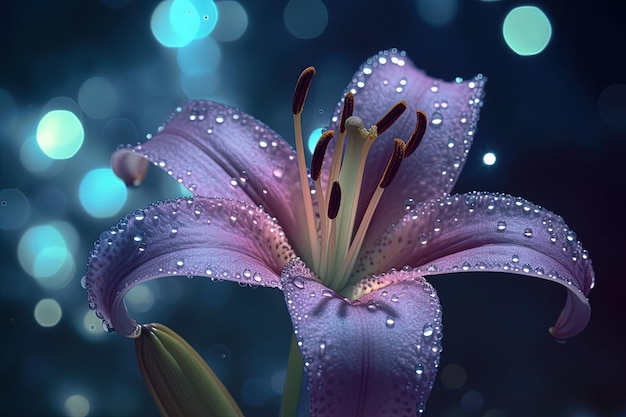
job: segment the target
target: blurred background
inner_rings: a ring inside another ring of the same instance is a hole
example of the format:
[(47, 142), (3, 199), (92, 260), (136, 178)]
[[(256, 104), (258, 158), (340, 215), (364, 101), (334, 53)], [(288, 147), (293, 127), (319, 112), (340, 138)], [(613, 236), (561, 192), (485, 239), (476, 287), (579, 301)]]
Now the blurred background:
[[(109, 157), (119, 144), (136, 143), (155, 131), (173, 109), (190, 98), (209, 98), (234, 105), (264, 121), (292, 142), (290, 103), (294, 84), (301, 69), (312, 64), (319, 70), (303, 116), (306, 136), (326, 124), (345, 85), (362, 62), (380, 49), (399, 48), (430, 75), (448, 80), (483, 73), (489, 78), (478, 133), (455, 191), (488, 190), (522, 196), (562, 215), (591, 254), (598, 282), (591, 294), (592, 320), (584, 332), (563, 344), (556, 343), (547, 332), (564, 304), (565, 289), (546, 281), (499, 274), (462, 274), (432, 278), (444, 310), (444, 334), (440, 373), (424, 415), (448, 417), (625, 417), (626, 407), (623, 294), (626, 287), (619, 269), (626, 251), (623, 206), (626, 137), (625, 7), (612, 0), (590, 2), (445, 0), (335, 1), (326, 0), (254, 1), (25, 0), (0, 2), (0, 322), (1, 415), (12, 416), (157, 416), (137, 367), (132, 341), (105, 332), (88, 305), (80, 281), (93, 241), (121, 217), (153, 201), (185, 194), (177, 182), (154, 167), (142, 187), (127, 190), (109, 169)], [(277, 416), (290, 337), (290, 324), (281, 293), (204, 279), (162, 279), (133, 289), (126, 299), (132, 316), (141, 322), (159, 321), (175, 329), (205, 357), (248, 416)]]

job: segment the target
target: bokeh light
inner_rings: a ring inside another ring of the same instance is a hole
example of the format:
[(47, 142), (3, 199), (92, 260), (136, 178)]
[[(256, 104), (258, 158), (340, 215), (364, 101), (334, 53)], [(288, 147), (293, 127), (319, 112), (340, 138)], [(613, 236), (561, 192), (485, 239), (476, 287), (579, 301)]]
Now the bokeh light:
[(177, 62), (182, 72), (188, 74), (192, 74), (213, 73), (219, 66), (221, 59), (221, 50), (218, 44), (212, 38), (208, 37), (207, 38), (195, 40), (185, 46), (180, 48), (177, 53)]
[(81, 320), (78, 321), (78, 327), (80, 334), (84, 335), (91, 339), (98, 339), (107, 334), (103, 328), (102, 319), (97, 317), (94, 311), (90, 310), (86, 310)]
[(449, 389), (454, 390), (461, 388), (466, 383), (467, 379), (467, 375), (465, 369), (461, 365), (452, 363), (446, 366), (442, 371), (440, 377), (441, 382), (445, 387)]
[(128, 292), (125, 297), (125, 302), (128, 307), (134, 311), (141, 313), (146, 312), (154, 305), (155, 301), (155, 297), (150, 287), (143, 285), (137, 285)]
[(218, 41), (224, 42), (235, 41), (242, 37), (248, 27), (248, 16), (242, 5), (236, 1), (225, 0), (217, 2), (216, 5), (218, 10), (219, 18), (215, 27), (211, 35), (211, 37)]
[(192, 40), (205, 37), (212, 31), (216, 24), (218, 19), (218, 13), (217, 8), (212, 0), (175, 0), (171, 1), (167, 0), (159, 3), (153, 12), (150, 24), (153, 35), (163, 46), (170, 47), (182, 47), (190, 43)]
[(465, 393), (461, 398), (460, 404), (462, 409), (467, 412), (472, 412), (480, 410), (483, 407), (484, 401), (482, 394), (479, 392), (474, 390), (470, 390)]
[(291, 34), (298, 39), (312, 39), (318, 37), (325, 29), (328, 23), (328, 11), (324, 3), (319, 0), (290, 0), (285, 7), (283, 17), (285, 25)]
[(52, 327), (58, 324), (62, 317), (62, 308), (56, 300), (49, 298), (44, 298), (37, 303), (34, 309), (34, 317), (36, 321), (40, 326), (45, 327)]
[(84, 136), (84, 130), (81, 122), (75, 114), (66, 110), (52, 110), (44, 115), (38, 124), (36, 133), (37, 143), (41, 149), (48, 157), (59, 160), (71, 158), (76, 154), (83, 144)]
[(551, 24), (548, 18), (542, 10), (534, 6), (521, 6), (513, 9), (508, 13), (504, 20), (502, 28), (504, 38), (507, 45), (517, 54), (523, 56), (528, 56), (535, 55), (543, 51), (550, 41), (552, 30)]
[(417, 12), (424, 21), (432, 26), (438, 27), (448, 24), (455, 16), (457, 12), (458, 6), (457, 0), (416, 0)]
[(98, 168), (88, 172), (83, 178), (79, 187), (79, 200), (84, 209), (93, 217), (102, 218), (110, 217), (117, 214), (126, 202), (127, 196), (127, 190), (123, 181), (116, 176), (110, 168)]
[(492, 152), (486, 152), (483, 156), (482, 160), (485, 165), (491, 166), (495, 164), (496, 160), (496, 155)]
[(18, 246), (18, 259), (22, 268), (38, 282), (42, 287), (52, 289), (63, 288), (70, 282), (75, 272), (75, 263), (64, 236), (58, 228), (49, 224), (30, 227), (21, 237)]
[(93, 77), (86, 80), (81, 86), (78, 92), (78, 103), (84, 113), (90, 117), (96, 119), (104, 119), (110, 117), (116, 108), (118, 103), (118, 95), (115, 87), (108, 79), (101, 77)]
[(51, 159), (42, 151), (37, 142), (35, 135), (24, 140), (20, 149), (20, 161), (26, 169), (33, 173), (38, 173), (46, 171), (55, 161)]
[(604, 122), (613, 127), (626, 127), (626, 84), (614, 84), (606, 87), (599, 96), (597, 104), (599, 113)]
[(323, 128), (315, 128), (311, 133), (309, 137), (308, 144), (308, 148), (311, 154), (313, 154), (315, 148), (322, 134), (323, 130)]
[(180, 86), (185, 95), (190, 99), (207, 99), (212, 98), (217, 88), (219, 87), (221, 78), (219, 73), (197, 73), (193, 74), (185, 73), (181, 73), (180, 78)]
[(90, 410), (90, 404), (87, 398), (82, 395), (76, 394), (68, 397), (65, 402), (64, 407), (68, 417), (84, 417), (88, 415)]
[(31, 205), (29, 200), (21, 190), (13, 188), (9, 189), (0, 190), (0, 229), (5, 230), (17, 230), (24, 226), (29, 217), (31, 209)]
[[(191, 8), (194, 7), (198, 15), (199, 25), (195, 35), (195, 39), (201, 39), (211, 34), (219, 20), (219, 11), (213, 0), (193, 0), (185, 1), (183, 0), (183, 3), (191, 3)], [(187, 5), (188, 9), (190, 6)], [(176, 0), (175, 2), (181, 0)]]

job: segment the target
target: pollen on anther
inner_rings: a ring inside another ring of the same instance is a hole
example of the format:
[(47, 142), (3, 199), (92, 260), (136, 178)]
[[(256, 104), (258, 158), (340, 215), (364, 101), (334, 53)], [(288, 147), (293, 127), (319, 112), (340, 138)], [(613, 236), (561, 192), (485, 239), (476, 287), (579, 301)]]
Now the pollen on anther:
[(294, 115), (299, 114), (302, 112), (307, 95), (312, 82), (312, 79), (316, 72), (314, 67), (310, 66), (304, 70), (299, 77), (296, 85), (293, 97), (292, 106), (292, 111)]
[(380, 181), (379, 186), (381, 188), (385, 188), (390, 185), (398, 171), (401, 163), (404, 158), (406, 145), (401, 139), (396, 138), (394, 141), (394, 150), (389, 160), (386, 168)]
[(405, 151), (404, 156), (405, 158), (411, 155), (417, 148), (421, 141), (424, 136), (427, 126), (427, 117), (425, 113), (421, 110), (417, 110), (416, 113), (417, 118), (415, 128), (407, 142)]
[(328, 130), (322, 134), (320, 138), (317, 143), (312, 156), (311, 162), (311, 166), (310, 171), (312, 180), (316, 181), (320, 178), (322, 166), (327, 147), (334, 134), (334, 130)]
[(377, 128), (377, 134), (380, 135), (390, 127), (403, 113), (407, 107), (407, 103), (402, 100), (395, 104), (379, 121), (375, 124)]
[(337, 217), (339, 210), (341, 198), (341, 188), (339, 182), (335, 181), (332, 186), (329, 200), (328, 205), (328, 218), (333, 219)]
[(344, 98), (344, 102), (342, 110), (342, 114), (340, 122), (340, 133), (345, 133), (345, 120), (352, 116), (354, 107), (354, 94), (349, 91)]

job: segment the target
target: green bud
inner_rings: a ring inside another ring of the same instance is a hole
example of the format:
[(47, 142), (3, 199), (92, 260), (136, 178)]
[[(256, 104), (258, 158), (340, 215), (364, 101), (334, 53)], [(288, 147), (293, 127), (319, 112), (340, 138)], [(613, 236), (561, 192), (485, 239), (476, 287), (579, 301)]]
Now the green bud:
[(243, 417), (242, 412), (221, 382), (200, 356), (181, 336), (162, 324), (153, 323), (141, 326), (140, 333), (135, 340), (136, 353), (139, 365), (145, 381), (156, 404), (163, 417), (187, 416)]

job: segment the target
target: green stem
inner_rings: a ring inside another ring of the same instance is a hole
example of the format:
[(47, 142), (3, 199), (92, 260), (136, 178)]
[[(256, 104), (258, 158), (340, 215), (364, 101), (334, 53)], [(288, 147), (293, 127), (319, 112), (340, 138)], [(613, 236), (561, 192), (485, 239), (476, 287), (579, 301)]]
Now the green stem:
[(303, 361), (300, 350), (297, 345), (297, 341), (295, 335), (292, 335), (290, 350), (283, 393), (280, 415), (282, 417), (297, 417), (298, 413), (300, 395), (304, 370), (303, 367)]

